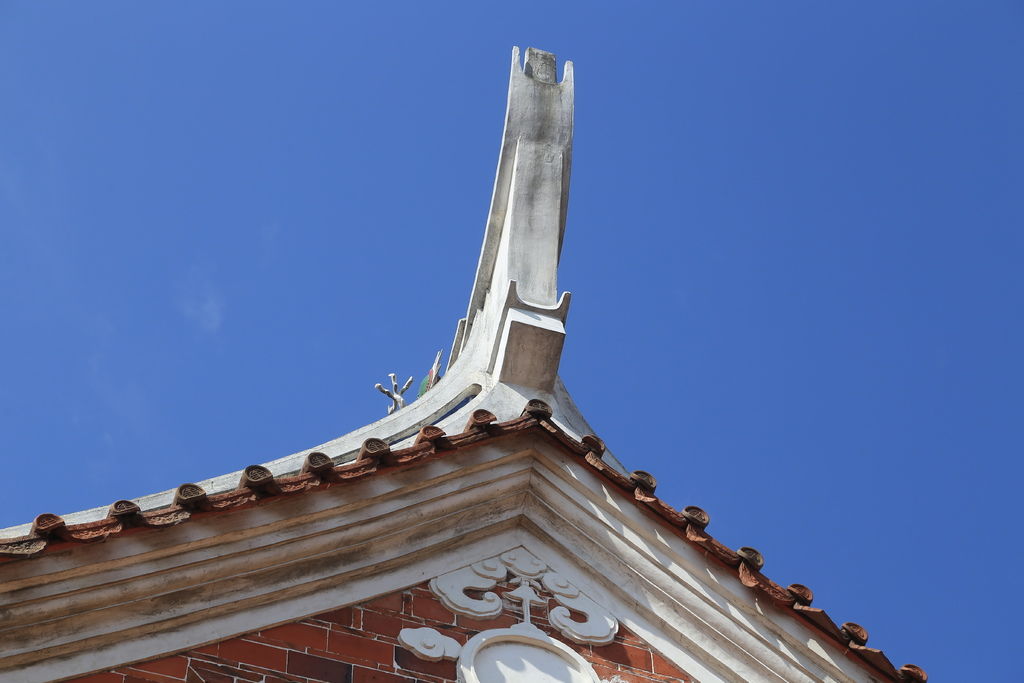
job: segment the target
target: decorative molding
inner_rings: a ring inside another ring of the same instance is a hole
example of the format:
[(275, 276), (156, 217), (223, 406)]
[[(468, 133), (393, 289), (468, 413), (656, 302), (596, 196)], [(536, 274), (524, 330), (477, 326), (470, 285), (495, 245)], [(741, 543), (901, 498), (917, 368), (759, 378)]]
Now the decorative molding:
[[(560, 605), (548, 610), (548, 622), (566, 637), (576, 643), (602, 645), (611, 642), (618, 629), (618, 622), (609, 612), (585, 595), (564, 576), (558, 573), (524, 547), (518, 546), (498, 555), (441, 575), (429, 581), (430, 588), (446, 607), (457, 614), (477, 618), (499, 616), (504, 606), (502, 598), (490, 590), (507, 579), (514, 588), (503, 593), (505, 598), (522, 604), (522, 621), (508, 628), (490, 629), (479, 632), (463, 646), (432, 628), (405, 628), (399, 633), (399, 643), (419, 658), (430, 661), (457, 659), (459, 683), (487, 683), (538, 678), (576, 683), (600, 683), (598, 676), (588, 662), (563, 643), (547, 635), (532, 623), (533, 606), (548, 607), (551, 600), (556, 600)], [(570, 618), (570, 609), (587, 617), (581, 623)], [(466, 590), (485, 591), (480, 599), (467, 595)]]
[(498, 595), (492, 592), (484, 592), (480, 599), (471, 597), (465, 593), (465, 589), (486, 590), (492, 588), (507, 576), (507, 568), (496, 558), (490, 558), (455, 571), (444, 574), (431, 580), (429, 584), (431, 589), (448, 609), (456, 613), (479, 619), (494, 617), (501, 613), (503, 607), (502, 602)]
[(501, 554), (500, 559), (516, 576), (531, 578), (540, 578), (548, 567), (534, 555), (524, 548), (517, 548)]
[[(495, 617), (502, 612), (502, 599), (491, 590), (511, 572), (516, 588), (506, 593), (507, 597), (523, 603), (524, 623), (531, 624), (531, 604), (547, 607), (552, 597), (559, 605), (548, 610), (548, 621), (565, 637), (579, 644), (605, 645), (611, 642), (618, 630), (618, 621), (610, 612), (585, 595), (565, 577), (552, 570), (525, 547), (517, 547), (499, 555), (437, 577), (429, 582), (430, 588), (446, 607), (455, 613), (475, 618)], [(486, 591), (479, 599), (467, 595), (466, 590)], [(571, 619), (571, 610), (587, 617), (582, 622)]]
[(450, 637), (442, 634), (433, 628), (422, 627), (420, 628), (404, 628), (399, 632), (398, 640), (401, 645), (415, 654), (418, 658), (430, 661), (439, 661), (443, 659), (456, 660), (460, 654), (461, 646), (457, 641)]
[[(475, 683), (541, 679), (571, 683), (601, 683), (590, 664), (562, 642), (550, 637), (532, 623), (533, 606), (548, 607), (552, 598), (561, 604), (548, 612), (549, 622), (565, 636), (577, 643), (608, 644), (618, 629), (618, 621), (564, 577), (521, 545), (500, 554), (438, 576), (429, 582), (430, 588), (446, 607), (457, 614), (477, 618), (499, 616), (504, 606), (502, 598), (490, 590), (507, 579), (515, 587), (503, 593), (505, 598), (522, 603), (523, 614), (522, 621), (508, 628), (490, 629), (479, 632), (463, 646), (432, 628), (405, 628), (399, 633), (399, 643), (419, 658), (430, 661), (457, 658), (459, 683)], [(578, 622), (571, 620), (569, 608), (586, 615), (586, 621)], [(468, 596), (466, 590), (487, 591), (479, 598)]]
[[(618, 628), (618, 622), (609, 612), (581, 592), (565, 578), (555, 572), (547, 572), (542, 579), (544, 586), (561, 605), (549, 610), (548, 618), (550, 623), (569, 639), (579, 644), (605, 645), (611, 643)], [(570, 610), (585, 614), (587, 619), (581, 622), (573, 620), (570, 615)]]

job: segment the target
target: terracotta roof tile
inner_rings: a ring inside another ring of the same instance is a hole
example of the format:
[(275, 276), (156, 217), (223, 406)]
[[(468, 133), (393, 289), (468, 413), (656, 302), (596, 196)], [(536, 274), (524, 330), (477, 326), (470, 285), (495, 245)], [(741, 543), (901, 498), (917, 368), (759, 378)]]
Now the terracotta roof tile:
[(188, 483), (180, 485), (175, 493), (173, 504), (186, 510), (201, 510), (210, 509), (211, 505), (206, 492), (203, 488), (193, 483)]
[(545, 434), (576, 456), (640, 506), (676, 528), (681, 537), (704, 550), (707, 556), (736, 572), (741, 585), (757, 591), (836, 643), (839, 647), (888, 680), (925, 683), (928, 675), (918, 666), (907, 664), (897, 670), (882, 651), (867, 646), (867, 629), (850, 621), (838, 626), (824, 610), (811, 606), (814, 592), (799, 583), (784, 588), (761, 573), (765, 561), (761, 553), (747, 546), (735, 551), (718, 541), (705, 530), (711, 520), (703, 509), (692, 505), (677, 511), (655, 495), (657, 482), (652, 474), (637, 470), (627, 477), (600, 460), (606, 448), (600, 439), (590, 434), (577, 441), (551, 421), (552, 410), (544, 401), (530, 399), (520, 417), (502, 423), (488, 410), (474, 410), (461, 434), (448, 435), (437, 426), (422, 427), (412, 446), (395, 450), (379, 438), (365, 440), (355, 461), (337, 465), (324, 453), (310, 452), (299, 474), (276, 477), (262, 464), (246, 467), (235, 490), (210, 495), (196, 484), (186, 483), (178, 488), (171, 506), (143, 512), (133, 501), (121, 500), (112, 504), (105, 519), (69, 525), (58, 515), (47, 513), (37, 516), (28, 535), (0, 540), (0, 562), (37, 556), (50, 548), (98, 541), (143, 527), (156, 528), (184, 523), (194, 516), (250, 506), (263, 499), (288, 496), (368, 477), (380, 472), (407, 466), (463, 448), (517, 433), (534, 432)]

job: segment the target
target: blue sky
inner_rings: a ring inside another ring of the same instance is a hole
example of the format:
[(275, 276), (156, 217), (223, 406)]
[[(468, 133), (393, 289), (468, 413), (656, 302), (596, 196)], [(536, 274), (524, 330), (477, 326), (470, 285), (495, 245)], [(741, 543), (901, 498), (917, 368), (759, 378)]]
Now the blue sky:
[(572, 194), (559, 286), (574, 293), (561, 374), (593, 426), (629, 468), (654, 472), (666, 501), (708, 509), (712, 533), (731, 546), (752, 545), (766, 554), (766, 573), (781, 583), (806, 583), (836, 620), (860, 622), (896, 663), (917, 662), (937, 680), (1015, 680), (1020, 600), (1012, 575), (1021, 562), (1022, 388), (1022, 219), (1024, 215), (1024, 6), (1018, 3), (882, 2), (443, 4), (6, 2), (0, 5), (0, 351), (0, 440), (7, 483), (0, 527), (158, 491), (282, 456), (334, 437), (384, 415), (386, 400), (371, 388), (389, 372), (421, 377), (466, 310), (499, 147), (511, 45), (545, 48), (576, 64), (576, 129)]

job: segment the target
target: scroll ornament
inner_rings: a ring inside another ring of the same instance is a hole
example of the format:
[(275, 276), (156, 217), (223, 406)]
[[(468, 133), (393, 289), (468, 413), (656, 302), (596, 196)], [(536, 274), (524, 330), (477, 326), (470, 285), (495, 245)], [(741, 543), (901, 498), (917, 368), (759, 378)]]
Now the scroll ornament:
[[(550, 667), (553, 656), (564, 680), (583, 683), (602, 683), (590, 664), (565, 644), (547, 635), (532, 622), (535, 614), (547, 608), (547, 621), (567, 638), (579, 644), (605, 645), (611, 642), (618, 630), (618, 622), (608, 611), (584, 594), (566, 578), (552, 569), (522, 546), (433, 578), (429, 583), (432, 591), (448, 609), (457, 614), (479, 619), (497, 617), (503, 610), (503, 600), (493, 589), (502, 581), (514, 586), (504, 593), (504, 598), (522, 604), (522, 621), (508, 628), (490, 629), (479, 632), (464, 645), (432, 628), (426, 627), (401, 629), (399, 643), (418, 657), (427, 661), (455, 660), (460, 683), (482, 683), (493, 680), (510, 680), (509, 675), (529, 675), (534, 656), (547, 663), (539, 666)], [(513, 653), (510, 668), (493, 659), (493, 652)], [(581, 622), (572, 618), (572, 614), (582, 614), (584, 618)], [(550, 608), (552, 599), (559, 604)], [(483, 655), (489, 649), (492, 654)]]
[[(502, 599), (492, 590), (497, 584), (511, 577), (510, 582), (517, 587), (505, 594), (510, 598), (523, 603), (525, 623), (530, 623), (530, 612), (536, 605), (541, 609), (548, 608), (548, 622), (567, 638), (579, 644), (605, 645), (611, 642), (618, 630), (618, 622), (611, 613), (583, 593), (566, 578), (552, 569), (522, 546), (501, 554), (439, 576), (428, 582), (432, 591), (448, 609), (455, 613), (476, 619), (492, 618), (501, 614), (503, 607)], [(581, 614), (585, 617), (581, 622), (571, 618), (573, 613)], [(479, 598), (467, 594), (467, 590), (474, 592)], [(558, 604), (550, 608), (551, 600)]]

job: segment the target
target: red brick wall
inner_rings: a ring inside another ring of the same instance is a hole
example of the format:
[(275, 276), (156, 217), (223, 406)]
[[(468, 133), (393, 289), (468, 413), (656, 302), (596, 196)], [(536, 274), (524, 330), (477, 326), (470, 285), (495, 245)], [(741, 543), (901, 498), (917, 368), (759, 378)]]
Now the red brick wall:
[[(473, 635), (485, 629), (506, 627), (520, 621), (521, 611), (507, 599), (504, 614), (484, 622), (452, 614), (422, 585), (359, 605), (328, 611), (297, 622), (263, 630), (177, 654), (77, 679), (76, 683), (173, 683), (182, 681), (201, 683), (453, 683), (457, 677), (454, 661), (424, 662), (399, 645), (396, 638), (401, 628), (430, 626), (464, 644)], [(600, 679), (607, 680), (617, 676), (627, 683), (691, 681), (689, 677), (621, 626), (613, 644), (597, 647), (576, 645), (551, 628), (542, 615), (531, 620), (554, 638), (561, 640), (593, 664)], [(504, 592), (509, 586), (499, 586), (496, 592)]]

